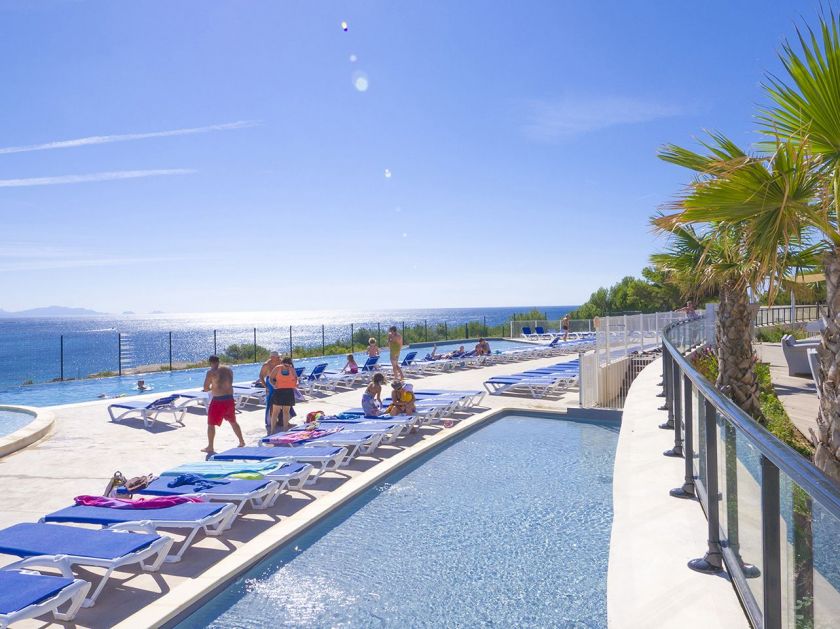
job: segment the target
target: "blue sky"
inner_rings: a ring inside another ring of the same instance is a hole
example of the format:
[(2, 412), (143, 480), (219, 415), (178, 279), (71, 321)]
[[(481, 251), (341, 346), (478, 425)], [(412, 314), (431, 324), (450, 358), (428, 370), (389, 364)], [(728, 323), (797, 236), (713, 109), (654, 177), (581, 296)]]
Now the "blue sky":
[(582, 303), (596, 287), (639, 272), (660, 242), (650, 232), (646, 219), (687, 181), (684, 174), (655, 157), (663, 142), (690, 143), (705, 128), (721, 130), (746, 144), (755, 140), (752, 120), (766, 70), (778, 71), (777, 51), (802, 15), (813, 23), (818, 2), (792, 7), (756, 0), (679, 3), (672, 0), (547, 1), (522, 3), (427, 0), (344, 2), (221, 1), (131, 2), (68, 0), (4, 0), (0, 5), (0, 213), (0, 308), (11, 310), (55, 304), (111, 311), (183, 311), (486, 306)]

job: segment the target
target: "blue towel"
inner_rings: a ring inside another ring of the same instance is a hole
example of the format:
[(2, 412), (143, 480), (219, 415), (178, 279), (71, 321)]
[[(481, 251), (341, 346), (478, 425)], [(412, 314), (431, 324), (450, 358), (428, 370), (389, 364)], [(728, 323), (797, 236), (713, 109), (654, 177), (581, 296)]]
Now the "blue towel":
[(170, 483), (166, 483), (166, 479), (160, 478), (151, 483), (139, 493), (150, 496), (173, 496), (197, 493), (202, 493), (210, 495), (217, 494), (224, 494), (229, 495), (240, 494), (245, 495), (253, 491), (264, 488), (270, 482), (270, 479), (254, 480), (235, 479), (224, 483), (217, 483), (215, 487), (209, 487), (197, 485), (182, 485), (176, 488), (172, 488)]
[(53, 596), (69, 585), (73, 583), (73, 579), (36, 574), (26, 574), (15, 571), (0, 571), (0, 614), (9, 614), (20, 610), (30, 605), (36, 604)]
[(227, 484), (228, 481), (219, 481), (211, 480), (195, 474), (182, 474), (177, 476), (167, 484), (167, 487), (172, 488), (176, 488), (185, 485), (190, 485), (195, 486), (196, 490), (199, 491), (210, 489), (217, 485), (223, 484)]
[[(151, 543), (159, 539), (159, 535), (149, 534), (127, 533), (101, 530), (94, 530), (73, 526), (61, 526), (38, 523), (22, 523), (0, 530), (0, 553), (23, 557), (40, 555), (61, 554), (91, 557), (101, 559), (116, 559), (146, 547)], [(117, 512), (121, 510), (107, 510)]]

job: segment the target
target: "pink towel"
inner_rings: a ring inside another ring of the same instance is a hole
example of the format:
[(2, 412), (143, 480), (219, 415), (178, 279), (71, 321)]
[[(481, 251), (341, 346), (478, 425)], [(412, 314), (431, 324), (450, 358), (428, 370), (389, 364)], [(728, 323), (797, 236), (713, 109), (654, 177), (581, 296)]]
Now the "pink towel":
[(275, 445), (287, 445), (303, 441), (311, 440), (337, 432), (342, 428), (331, 428), (329, 429), (321, 429), (297, 431), (284, 433), (280, 436), (272, 436), (268, 438), (268, 442)]
[(103, 497), (103, 496), (82, 495), (74, 498), (75, 504), (79, 505), (112, 508), (117, 509), (161, 509), (189, 502), (202, 502), (201, 498), (180, 496), (159, 496), (147, 499), (141, 499), (133, 500)]

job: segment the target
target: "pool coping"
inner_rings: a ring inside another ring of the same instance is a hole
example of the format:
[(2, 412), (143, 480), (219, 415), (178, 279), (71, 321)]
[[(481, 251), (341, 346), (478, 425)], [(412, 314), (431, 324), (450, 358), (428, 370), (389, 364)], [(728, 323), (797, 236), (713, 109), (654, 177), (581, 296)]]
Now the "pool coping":
[(451, 428), (443, 429), (413, 446), (377, 464), (370, 469), (352, 478), (338, 488), (263, 532), (198, 576), (179, 586), (152, 603), (116, 624), (114, 628), (125, 629), (139, 627), (171, 627), (204, 602), (210, 596), (301, 533), (396, 470), (453, 440), (463, 436), (505, 414), (569, 416), (580, 419), (621, 421), (615, 414), (588, 413), (575, 407), (559, 410), (547, 410), (506, 406), (485, 411), (462, 421)]
[(55, 422), (55, 414), (47, 409), (18, 405), (6, 405), (0, 404), (0, 411), (5, 410), (18, 411), (33, 415), (33, 420), (21, 428), (0, 438), (0, 459), (28, 446), (40, 440), (50, 432)]

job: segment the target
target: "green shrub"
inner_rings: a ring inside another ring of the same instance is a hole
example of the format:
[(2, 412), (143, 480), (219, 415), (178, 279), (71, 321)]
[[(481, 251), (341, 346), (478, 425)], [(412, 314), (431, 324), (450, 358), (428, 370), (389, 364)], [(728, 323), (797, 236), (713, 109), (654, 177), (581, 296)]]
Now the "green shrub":
[(809, 335), (802, 326), (788, 325), (779, 325), (775, 326), (761, 327), (756, 329), (756, 337), (759, 342), (780, 342), (782, 337), (789, 334), (798, 339), (803, 339), (808, 337)]

